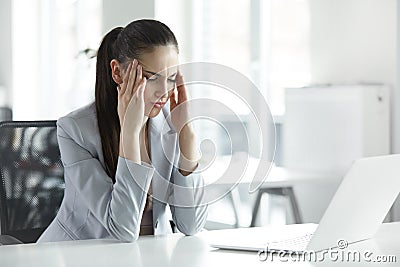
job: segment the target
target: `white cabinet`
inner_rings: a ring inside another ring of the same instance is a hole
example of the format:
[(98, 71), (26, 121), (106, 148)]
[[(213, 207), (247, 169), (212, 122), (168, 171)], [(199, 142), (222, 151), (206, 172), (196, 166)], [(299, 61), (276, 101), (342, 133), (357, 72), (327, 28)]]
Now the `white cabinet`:
[(282, 154), (284, 166), (291, 169), (297, 169), (310, 171), (327, 172), (341, 174), (345, 173), (355, 159), (368, 156), (381, 155), (390, 153), (390, 108), (389, 87), (381, 85), (341, 85), (339, 86), (320, 86), (300, 88), (292, 88), (286, 89), (285, 95), (286, 109), (283, 126)]

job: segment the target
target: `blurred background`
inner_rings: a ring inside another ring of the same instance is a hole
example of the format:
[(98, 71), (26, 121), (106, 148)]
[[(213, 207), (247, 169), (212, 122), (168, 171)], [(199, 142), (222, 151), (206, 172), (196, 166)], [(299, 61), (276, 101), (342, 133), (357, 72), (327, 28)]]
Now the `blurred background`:
[[(223, 199), (211, 205), (207, 229), (214, 229), (300, 222), (318, 222), (344, 175), (354, 160), (361, 157), (387, 154), (400, 153), (400, 1), (394, 0), (141, 0), (1, 0), (0, 8), (0, 107), (12, 110), (12, 120), (54, 120), (65, 114), (94, 100), (96, 52), (103, 35), (116, 26), (124, 26), (131, 21), (140, 18), (155, 18), (167, 24), (176, 35), (180, 46), (180, 63), (202, 61), (226, 65), (245, 75), (256, 85), (269, 105), (276, 127), (276, 147), (274, 165), (267, 182), (255, 194), (249, 194), (247, 185), (239, 186)], [(211, 97), (222, 101), (235, 110), (245, 124), (251, 110), (237, 104), (239, 99), (216, 90), (206, 89), (196, 93), (195, 97)], [(215, 128), (204, 125), (198, 129), (202, 138), (209, 137), (222, 147), (217, 150), (218, 162), (223, 162), (230, 152), (225, 146), (224, 136)], [(400, 219), (400, 205), (396, 204), (388, 215), (387, 221)], [(252, 158), (257, 158), (257, 149), (249, 152)], [(232, 120), (231, 129), (233, 133), (238, 126)], [(259, 100), (254, 97), (252, 105), (256, 106)], [(231, 121), (226, 115), (221, 120)], [(250, 137), (253, 129), (249, 126)]]

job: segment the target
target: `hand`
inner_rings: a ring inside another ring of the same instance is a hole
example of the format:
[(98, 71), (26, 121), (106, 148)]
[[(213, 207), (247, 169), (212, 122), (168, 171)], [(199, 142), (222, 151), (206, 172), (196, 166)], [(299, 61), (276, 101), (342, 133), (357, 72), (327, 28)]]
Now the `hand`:
[(146, 78), (142, 76), (142, 68), (136, 59), (130, 63), (123, 79), (123, 83), (118, 86), (118, 112), (121, 128), (120, 138), (119, 155), (134, 162), (139, 164), (141, 163), (140, 136), (141, 129), (149, 117), (144, 114), (145, 109), (144, 96), (144, 92), (146, 84)]
[[(179, 71), (178, 72), (176, 78), (176, 87), (170, 97), (170, 102), (171, 120), (175, 128), (179, 134), (179, 145), (181, 152), (180, 157), (179, 168), (181, 173), (185, 176), (190, 174), (197, 166), (197, 162), (199, 158), (199, 154), (196, 147), (196, 139), (194, 131), (189, 122), (190, 117), (189, 114), (189, 110), (188, 93), (184, 83), (183, 77)], [(179, 105), (184, 104), (181, 106)]]
[(139, 65), (136, 59), (130, 63), (123, 79), (123, 83), (118, 86), (118, 114), (121, 126), (121, 128), (132, 134), (139, 134), (143, 126), (146, 122), (148, 118), (144, 113), (145, 108), (144, 97), (144, 92), (147, 81), (145, 77), (142, 77), (142, 69), (141, 65)]
[[(181, 74), (178, 69), (176, 77), (176, 82), (175, 87), (170, 97), (170, 104), (171, 120), (177, 132), (181, 133), (185, 132), (192, 131), (189, 121), (190, 117), (189, 116), (189, 107), (188, 109), (189, 102), (184, 103), (189, 100), (188, 93), (186, 88), (184, 84), (183, 76)], [(181, 106), (179, 105), (184, 104)]]

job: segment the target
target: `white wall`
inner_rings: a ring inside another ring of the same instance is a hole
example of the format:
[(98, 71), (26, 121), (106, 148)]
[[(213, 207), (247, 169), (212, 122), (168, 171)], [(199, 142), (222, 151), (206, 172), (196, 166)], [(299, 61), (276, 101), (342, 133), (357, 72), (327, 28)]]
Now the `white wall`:
[(130, 22), (136, 19), (143, 18), (154, 18), (155, 12), (155, 0), (129, 0), (131, 1), (123, 0), (103, 0), (103, 22), (102, 29), (104, 34), (113, 28), (119, 26), (126, 26)]
[[(311, 24), (311, 33), (310, 48), (312, 83), (348, 83), (371, 82), (385, 83), (391, 86), (392, 110), (391, 117), (392, 153), (400, 153), (400, 41), (400, 15), (400, 0), (309, 0), (310, 4)], [(400, 220), (400, 205), (396, 204), (395, 218)]]
[(312, 81), (316, 83), (369, 82), (384, 82), (394, 86), (396, 82), (396, 33), (397, 29), (396, 0), (310, 0), (311, 18), (311, 38), (310, 42)]
[[(0, 87), (4, 87), (5, 91), (4, 92), (0, 91), (0, 106), (4, 104), (9, 105), (11, 101), (12, 79), (12, 40), (11, 31), (12, 27), (11, 20), (11, 0), (1, 0), (0, 3), (0, 42), (1, 46), (0, 53)], [(1, 99), (3, 97), (6, 99)]]

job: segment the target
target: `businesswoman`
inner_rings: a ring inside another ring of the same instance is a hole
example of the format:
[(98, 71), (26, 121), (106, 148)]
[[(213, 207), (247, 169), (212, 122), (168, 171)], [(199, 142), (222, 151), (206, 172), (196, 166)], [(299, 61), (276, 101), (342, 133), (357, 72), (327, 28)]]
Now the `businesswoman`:
[[(200, 174), (196, 172), (198, 155), (196, 149), (194, 132), (189, 124), (183, 124), (188, 115), (188, 108), (174, 109), (187, 100), (186, 88), (183, 84), (183, 78), (178, 69), (178, 43), (172, 31), (164, 24), (155, 20), (138, 20), (132, 22), (124, 28), (120, 27), (111, 30), (103, 39), (98, 50), (96, 70), (95, 102), (77, 110), (59, 119), (57, 123), (58, 140), (65, 174), (65, 194), (57, 216), (41, 236), (37, 242), (88, 239), (115, 239), (128, 242), (135, 241), (139, 235), (155, 235), (171, 233), (171, 227), (166, 208), (171, 210), (172, 218), (178, 230), (187, 235), (193, 235), (203, 227), (207, 216), (207, 205), (199, 205), (204, 193), (202, 189), (203, 180)], [(190, 190), (177, 190), (178, 187)]]

